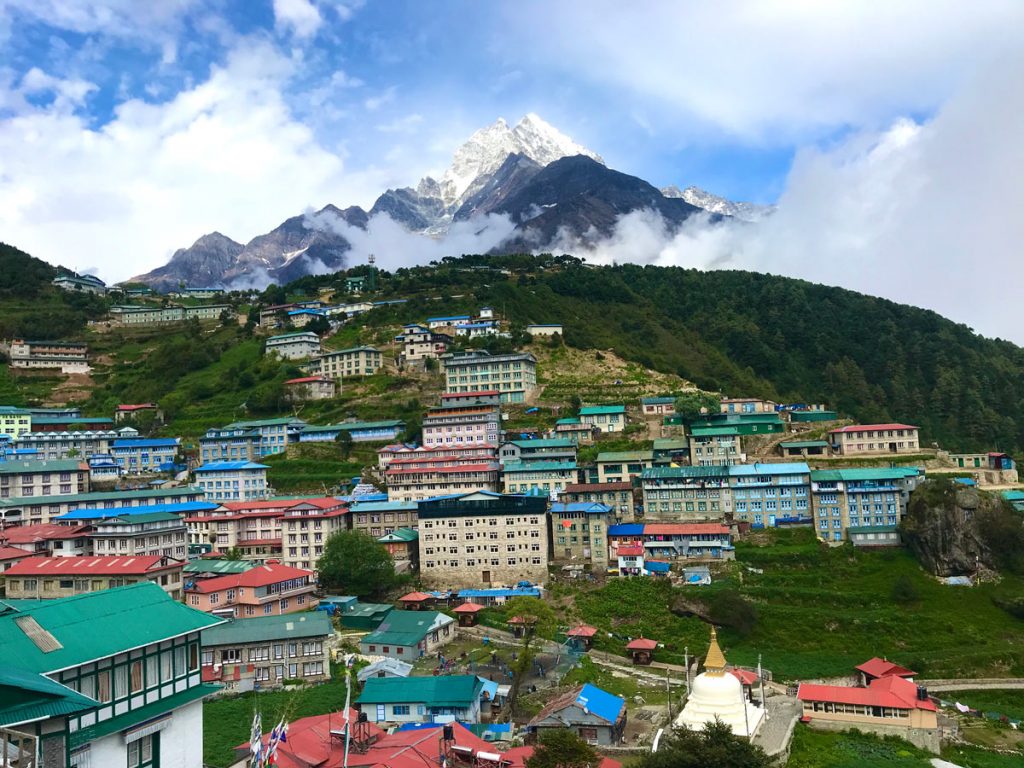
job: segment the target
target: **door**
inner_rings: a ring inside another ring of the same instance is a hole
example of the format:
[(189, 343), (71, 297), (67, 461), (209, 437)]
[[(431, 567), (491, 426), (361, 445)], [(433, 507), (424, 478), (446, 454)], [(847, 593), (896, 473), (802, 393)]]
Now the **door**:
[(488, 570), (484, 570), (482, 573), (482, 582), (487, 583), (491, 583), (491, 572)]
[(385, 706), (384, 704), (376, 704), (376, 721), (381, 722), (385, 721), (386, 717)]
[(896, 442), (892, 442), (890, 443), (889, 444), (889, 451), (893, 453), (897, 453), (897, 444)]

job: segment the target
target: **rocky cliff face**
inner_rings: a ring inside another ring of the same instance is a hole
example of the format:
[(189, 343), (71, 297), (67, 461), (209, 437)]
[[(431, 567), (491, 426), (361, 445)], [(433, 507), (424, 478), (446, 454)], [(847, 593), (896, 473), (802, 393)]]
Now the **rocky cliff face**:
[(982, 569), (997, 569), (1000, 564), (991, 544), (991, 524), (1005, 515), (1014, 513), (1007, 511), (999, 498), (946, 480), (928, 480), (912, 495), (907, 514), (901, 526), (903, 538), (925, 569), (937, 576), (973, 575)]

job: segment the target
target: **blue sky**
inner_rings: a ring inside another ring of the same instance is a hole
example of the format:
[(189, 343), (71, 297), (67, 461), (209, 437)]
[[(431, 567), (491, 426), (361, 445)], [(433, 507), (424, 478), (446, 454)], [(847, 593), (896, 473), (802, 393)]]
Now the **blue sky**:
[[(369, 206), (386, 187), (413, 185), (426, 173), (441, 173), (468, 134), (501, 116), (512, 122), (531, 111), (605, 158), (609, 166), (660, 185), (696, 185), (731, 198), (787, 205), (808, 257), (793, 263), (794, 238), (757, 243), (758, 258), (734, 259), (737, 266), (800, 274), (927, 305), (939, 301), (873, 284), (858, 259), (896, 259), (878, 243), (904, 243), (915, 233), (873, 229), (912, 217), (898, 210), (943, 170), (938, 154), (921, 159), (931, 133), (955, 124), (956, 105), (978, 97), (976, 124), (963, 123), (960, 146), (973, 146), (978, 126), (1016, 135), (1021, 113), (998, 103), (989, 84), (1008, 73), (1020, 74), (1020, 29), (1024, 28), (1024, 4), (1011, 0), (983, 0), (975, 4), (938, 0), (867, 5), (859, 0), (694, 3), (651, 1), (638, 13), (632, 4), (602, 0), (496, 2), (364, 0), (0, 0), (0, 237), (46, 259), (120, 280), (161, 264), (178, 248), (215, 229), (243, 242), (297, 213), (328, 204)], [(658, 242), (648, 261), (718, 265), (752, 250), (747, 242), (715, 255)], [(991, 167), (980, 161), (947, 170), (951, 188), (972, 177), (986, 217), (993, 204), (984, 194), (998, 180), (972, 171)], [(995, 146), (990, 163), (994, 175), (1000, 162), (1016, 174), (1019, 150)], [(937, 308), (974, 323), (972, 312), (951, 296)], [(951, 242), (965, 227), (953, 215), (937, 243)], [(1020, 94), (1018, 77), (1005, 83), (1002, 99)], [(941, 202), (921, 199), (923, 222)], [(812, 217), (830, 219), (829, 230), (814, 229)], [(817, 252), (822, 242), (834, 244), (834, 257)], [(948, 253), (950, 265), (963, 260), (963, 252)]]

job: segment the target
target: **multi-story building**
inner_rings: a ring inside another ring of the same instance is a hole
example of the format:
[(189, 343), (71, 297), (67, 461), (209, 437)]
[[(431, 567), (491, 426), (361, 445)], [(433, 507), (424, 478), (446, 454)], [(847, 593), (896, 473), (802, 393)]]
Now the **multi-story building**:
[(195, 469), (196, 483), (204, 491), (206, 498), (215, 501), (246, 501), (266, 498), (269, 494), (266, 477), (267, 465), (251, 462), (236, 461), (238, 462), (217, 462), (200, 466)]
[(394, 340), (402, 344), (403, 348), (399, 358), (400, 365), (415, 368), (423, 367), (425, 359), (439, 359), (447, 350), (448, 346), (452, 341), (452, 337), (447, 334), (438, 333), (418, 324), (403, 325), (403, 332)]
[(491, 448), (491, 458), (485, 459), (469, 456), (448, 456), (428, 458), (422, 455), (413, 457), (392, 459), (384, 473), (390, 500), (407, 501), (416, 501), (446, 494), (464, 493), (479, 490), (497, 491), (500, 480), (500, 466)]
[(101, 431), (113, 430), (114, 422), (112, 418), (62, 414), (51, 414), (41, 415), (34, 412), (32, 420), (32, 432), (36, 433), (51, 432), (69, 432), (86, 430)]
[(129, 305), (113, 306), (110, 310), (110, 320), (112, 324), (117, 325), (137, 327), (169, 324), (185, 322), (194, 319), (201, 321), (219, 320), (224, 312), (233, 315), (234, 311), (229, 304), (213, 304), (183, 307), (185, 306), (145, 306)]
[(550, 497), (556, 497), (566, 486), (577, 483), (579, 479), (578, 469), (574, 461), (565, 462), (545, 461), (534, 461), (530, 462), (509, 462), (502, 467), (503, 489), (505, 493), (536, 493), (541, 492)]
[(286, 394), (291, 401), (301, 401), (329, 399), (335, 397), (340, 386), (340, 381), (322, 376), (306, 376), (285, 380)]
[[(257, 446), (257, 458), (282, 452), (286, 450), (288, 445), (298, 442), (300, 433), (306, 426), (306, 421), (293, 417), (271, 419), (240, 421), (229, 424), (216, 432), (248, 432), (255, 431), (259, 436), (259, 442)], [(209, 431), (207, 437), (211, 436)]]
[(372, 375), (383, 366), (383, 353), (374, 347), (364, 346), (327, 352), (312, 360), (309, 367), (311, 374), (316, 374), (336, 379), (347, 377)]
[(546, 580), (548, 560), (548, 529), (546, 519), (547, 499), (539, 496), (505, 495), (484, 491), (424, 500), (418, 505), (421, 575), (425, 582), (441, 587), (467, 587), (504, 584), (514, 585), (522, 581), (537, 583)]
[[(861, 545), (890, 546), (899, 544), (898, 526), (906, 509), (910, 494), (916, 488), (921, 476), (917, 468), (853, 468), (811, 471), (810, 476), (814, 523), (819, 538), (832, 543), (852, 540)], [(870, 539), (866, 534), (874, 534)]]
[(470, 322), (472, 318), (470, 315), (459, 315), (455, 316), (429, 317), (426, 321), (428, 329), (433, 330), (444, 328), (449, 328), (454, 329), (457, 325)]
[(92, 554), (92, 542), (89, 535), (93, 530), (91, 526), (83, 525), (47, 523), (36, 525), (19, 525), (0, 529), (0, 547), (16, 547), (32, 555), (56, 557), (74, 557)]
[(696, 467), (721, 466), (742, 463), (746, 457), (742, 452), (740, 427), (732, 425), (723, 425), (719, 426), (691, 426), (689, 437), (689, 448), (691, 464)]
[(298, 616), (287, 614), (261, 616), (231, 620), (203, 632), (201, 665), (204, 680), (221, 684), (225, 693), (238, 693), (252, 690), (258, 685), (261, 690), (283, 686), (285, 680), (298, 680), (314, 683), (330, 680), (330, 652), (334, 636), (330, 619), (325, 612), (308, 612)]
[(496, 457), (496, 446), (492, 444), (446, 445), (423, 446), (413, 447), (401, 444), (391, 444), (378, 450), (378, 466), (382, 471), (387, 469), (393, 460), (418, 458), (426, 460), (446, 458), (458, 459), (463, 458), (472, 458), (482, 461), (493, 461)]
[(180, 438), (133, 438), (113, 440), (109, 451), (124, 474), (154, 473), (170, 471), (175, 463), (180, 447)]
[(315, 575), (310, 571), (277, 564), (263, 564), (237, 574), (231, 574), (189, 583), (185, 590), (187, 604), (202, 611), (235, 618), (276, 615), (305, 611), (316, 606), (315, 587)]
[(201, 460), (203, 464), (225, 461), (254, 461), (263, 456), (261, 449), (262, 436), (259, 430), (243, 427), (227, 427), (220, 429), (213, 428), (207, 431), (205, 435), (199, 439)]
[(53, 285), (65, 291), (93, 293), (99, 295), (105, 295), (108, 289), (105, 283), (99, 278), (93, 275), (84, 274), (86, 275), (61, 275), (53, 279)]
[(314, 425), (306, 426), (299, 435), (298, 440), (302, 442), (335, 442), (341, 433), (345, 432), (349, 434), (353, 442), (381, 442), (395, 440), (406, 428), (405, 422), (398, 420), (384, 420), (368, 422), (354, 420), (331, 425)]
[(492, 355), (482, 351), (457, 355), (448, 354), (443, 357), (447, 392), (455, 394), (477, 392), (484, 390), (499, 390), (501, 402), (524, 403), (536, 390), (536, 358), (530, 353), (520, 353)]
[(45, 599), (62, 598), (145, 581), (156, 583), (176, 601), (182, 598), (182, 569), (185, 561), (157, 555), (122, 557), (94, 556), (72, 557), (28, 557), (4, 572), (7, 597), (14, 599)]
[(833, 452), (842, 456), (877, 454), (917, 453), (920, 449), (919, 427), (896, 423), (887, 424), (853, 425), (833, 429), (828, 433), (831, 439)]
[(604, 573), (608, 566), (608, 530), (616, 521), (612, 508), (604, 504), (593, 502), (571, 502), (551, 504), (551, 519), (554, 561), (590, 564), (595, 572)]
[(0, 406), (0, 435), (5, 435), (11, 438), (17, 438), (32, 431), (32, 413), (28, 410), (11, 406)]
[(0, 499), (61, 496), (85, 493), (89, 492), (89, 468), (86, 462), (74, 459), (67, 460), (46, 460), (38, 461), (12, 460), (0, 462)]
[(606, 452), (599, 453), (596, 459), (597, 479), (599, 483), (609, 483), (626, 482), (640, 475), (645, 470), (654, 466), (654, 455), (652, 450), (644, 451)]
[(265, 343), (265, 352), (268, 356), (272, 354), (281, 358), (293, 360), (310, 358), (321, 354), (321, 345), (319, 336), (312, 331), (283, 334), (269, 337)]
[(285, 509), (302, 502), (295, 499), (268, 499), (256, 501), (236, 502), (225, 502), (213, 509), (196, 510), (186, 514), (185, 522), (188, 529), (189, 545), (195, 546), (209, 544), (215, 550), (221, 552), (237, 549), (243, 559), (261, 562), (282, 555), (282, 542), (281, 521)]
[(641, 397), (641, 410), (645, 416), (656, 415), (670, 416), (676, 414), (675, 405), (675, 398), (667, 396)]
[(323, 553), (324, 545), (333, 533), (348, 528), (348, 506), (344, 502), (329, 497), (318, 499), (308, 499), (285, 509), (282, 518), (282, 562), (289, 566), (314, 571), (317, 567), (317, 562)]
[(385, 501), (381, 502), (355, 502), (350, 509), (351, 528), (361, 530), (377, 538), (405, 529), (417, 530), (418, 524), (417, 510), (418, 506), (416, 501)]
[(611, 559), (624, 557), (631, 558), (636, 556), (632, 546), (641, 546), (644, 551), (644, 559), (657, 558), (663, 560), (732, 560), (735, 556), (730, 526), (717, 522), (696, 523), (666, 523), (620, 524), (611, 526), (608, 533)]
[(95, 523), (89, 536), (94, 554), (106, 556), (150, 556), (163, 555), (183, 560), (187, 558), (188, 531), (182, 516), (171, 512), (153, 512), (149, 513), (110, 517)]
[(45, 432), (25, 433), (15, 439), (13, 444), (16, 449), (35, 451), (39, 460), (55, 460), (109, 453), (112, 444), (119, 436), (117, 432), (111, 430), (91, 431), (87, 430), (70, 432)]
[(423, 442), (424, 446), (481, 444), (496, 445), (499, 439), (501, 414), (498, 402), (500, 395), (496, 393), (482, 393), (484, 402), (473, 402), (449, 400), (450, 404), (432, 408), (427, 411), (422, 423)]
[(654, 467), (643, 472), (640, 478), (643, 501), (643, 519), (651, 521), (689, 521), (722, 519), (730, 505), (730, 492), (728, 466), (694, 466), (690, 467)]
[(32, 369), (58, 369), (63, 373), (87, 373), (91, 370), (88, 363), (88, 349), (86, 344), (73, 342), (53, 341), (30, 341), (15, 339), (10, 344), (10, 364), (11, 368)]
[(159, 488), (129, 491), (96, 492), (44, 497), (22, 497), (0, 498), (0, 520), (15, 521), (30, 525), (60, 520), (83, 522), (124, 513), (130, 510), (149, 512), (158, 511), (181, 511), (191, 505), (203, 503), (204, 492), (200, 489), (190, 486), (163, 489)]
[(613, 433), (622, 432), (626, 425), (625, 405), (608, 405), (606, 406), (587, 406), (580, 409), (579, 417), (582, 424), (596, 428), (602, 433)]
[(577, 444), (568, 438), (534, 439), (510, 440), (500, 444), (498, 454), (500, 463), (533, 462), (575, 462), (577, 457)]
[[(147, 768), (202, 768), (203, 698), (217, 689), (201, 682), (199, 632), (221, 620), (186, 607), (149, 582), (8, 608), (0, 617), (0, 647), (4, 648), (4, 684), (14, 689), (5, 696), (0, 746), (5, 761), (13, 756), (19, 766), (37, 765), (41, 768), (76, 766)], [(29, 737), (24, 760), (10, 741), (19, 734)]]
[(625, 481), (608, 483), (589, 483), (568, 485), (559, 496), (559, 500), (565, 503), (588, 502), (595, 502), (606, 505), (611, 508), (612, 514), (617, 522), (634, 520), (636, 509), (632, 482)]
[[(732, 510), (734, 519), (751, 523), (752, 528), (772, 527), (787, 523), (811, 523), (811, 492), (810, 469), (804, 462), (788, 463), (759, 463), (729, 466), (728, 471), (731, 499), (727, 500), (727, 512)], [(730, 502), (733, 509), (728, 509)]]

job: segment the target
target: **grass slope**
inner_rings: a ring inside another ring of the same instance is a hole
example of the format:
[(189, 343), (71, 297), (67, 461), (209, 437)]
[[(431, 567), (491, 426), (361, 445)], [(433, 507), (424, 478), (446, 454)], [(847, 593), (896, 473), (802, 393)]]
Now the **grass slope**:
[[(760, 617), (753, 631), (744, 638), (727, 628), (720, 634), (729, 662), (753, 666), (761, 653), (764, 665), (780, 680), (848, 675), (853, 667), (874, 655), (891, 657), (929, 677), (1007, 676), (1024, 674), (1024, 623), (993, 605), (993, 595), (1024, 591), (1024, 580), (1007, 575), (1000, 583), (967, 588), (945, 587), (927, 576), (906, 550), (860, 551), (848, 547), (831, 549), (817, 545), (809, 529), (774, 532), (771, 546), (758, 547), (740, 543), (736, 562), (709, 587), (673, 589), (668, 583), (651, 579), (615, 580), (600, 588), (583, 588), (574, 598), (580, 618), (618, 637), (597, 636), (596, 647), (622, 654), (627, 637), (643, 634), (666, 643), (657, 658), (674, 663), (682, 659), (684, 648), (701, 655), (707, 647), (707, 628), (699, 619), (674, 615), (668, 608), (678, 596), (702, 597), (727, 588), (735, 589), (755, 603)], [(894, 581), (905, 574), (921, 598), (912, 605), (899, 604), (891, 598)], [(748, 567), (764, 570), (760, 573), (749, 572)]]

